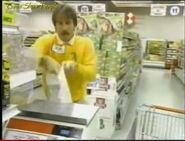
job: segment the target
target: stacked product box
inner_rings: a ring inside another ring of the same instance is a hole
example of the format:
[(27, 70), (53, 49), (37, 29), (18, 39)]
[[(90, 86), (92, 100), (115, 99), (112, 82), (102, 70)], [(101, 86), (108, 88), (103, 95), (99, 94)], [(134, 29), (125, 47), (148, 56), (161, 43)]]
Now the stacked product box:
[(77, 27), (76, 31), (77, 35), (82, 35), (80, 36), (88, 37), (93, 41), (95, 49), (98, 49), (99, 47), (99, 43), (100, 37), (101, 35), (97, 32), (96, 28), (97, 30), (97, 26), (96, 13), (78, 13), (77, 16), (78, 21), (77, 26)]
[(105, 35), (109, 34), (107, 35), (114, 34), (116, 32), (120, 34), (120, 31), (122, 34), (122, 28), (124, 27), (124, 23), (125, 15), (124, 13), (119, 13), (105, 12), (107, 13), (101, 12), (103, 13), (97, 13), (97, 23), (98, 31), (103, 34)]
[(185, 61), (184, 57), (185, 58), (184, 56), (185, 50), (185, 46), (183, 44), (178, 50), (178, 67), (182, 69), (184, 69)]
[(114, 40), (110, 40), (110, 38), (106, 38), (103, 40), (102, 49), (103, 51), (106, 56), (105, 57), (104, 64), (104, 68), (101, 70), (104, 71), (103, 74), (104, 76), (119, 77), (117, 76), (121, 75), (121, 70), (123, 54), (122, 53), (122, 44), (121, 42), (119, 46), (119, 42), (120, 42), (122, 41)]
[(100, 107), (100, 109), (98, 113), (99, 126), (98, 130), (97, 134), (98, 133), (97, 137), (100, 138), (111, 138), (112, 134), (113, 135), (116, 125), (116, 117), (117, 99), (117, 95), (111, 95), (109, 94), (105, 91), (95, 91), (90, 94), (92, 95), (88, 95), (87, 99), (88, 103), (89, 104)]
[(10, 103), (10, 76), (9, 72), (10, 68), (10, 60), (7, 54), (8, 45), (5, 42), (3, 45), (3, 50), (2, 65), (2, 83), (3, 87), (1, 88), (3, 88), (2, 101), (2, 106), (3, 108), (7, 107)]
[(111, 138), (112, 134), (113, 135), (116, 125), (116, 111), (118, 104), (118, 100), (119, 96), (117, 94), (115, 90), (116, 88), (116, 81), (114, 78), (100, 77), (102, 76), (98, 77), (97, 76), (96, 85), (91, 85), (91, 88), (93, 87), (95, 89), (91, 89), (91, 91), (91, 93), (87, 96), (87, 100), (88, 104), (89, 104), (100, 107), (100, 109), (98, 113), (99, 126), (98, 131), (98, 138)]
[(116, 115), (116, 129), (120, 129), (123, 125), (123, 123), (128, 107), (128, 103), (129, 103), (128, 99), (128, 95), (125, 95), (121, 97), (118, 103), (118, 106), (116, 112), (117, 110)]

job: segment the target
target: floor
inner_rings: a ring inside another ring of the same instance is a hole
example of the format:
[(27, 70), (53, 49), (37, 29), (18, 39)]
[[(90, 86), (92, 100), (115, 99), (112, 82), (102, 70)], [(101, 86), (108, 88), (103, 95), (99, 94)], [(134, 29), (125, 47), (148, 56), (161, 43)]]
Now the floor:
[(183, 84), (175, 76), (171, 75), (170, 71), (168, 70), (153, 68), (143, 68), (142, 72), (139, 79), (135, 92), (130, 96), (129, 101), (129, 107), (123, 123), (123, 128), (122, 126), (121, 130), (116, 130), (112, 138), (113, 139), (128, 139), (129, 133), (131, 129), (135, 117), (136, 107), (142, 104), (154, 105), (152, 104), (159, 105), (174, 108), (180, 109), (184, 109), (185, 104), (184, 106), (185, 97), (184, 92), (185, 88)]

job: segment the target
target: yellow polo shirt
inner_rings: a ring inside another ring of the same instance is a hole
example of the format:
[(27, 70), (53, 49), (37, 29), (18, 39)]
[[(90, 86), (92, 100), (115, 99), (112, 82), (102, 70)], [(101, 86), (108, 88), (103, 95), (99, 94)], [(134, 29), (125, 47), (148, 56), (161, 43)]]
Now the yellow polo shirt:
[[(70, 60), (74, 59), (74, 53), (75, 55), (75, 60), (77, 63), (77, 69), (75, 73), (66, 76), (69, 86), (69, 87), (72, 97), (73, 102), (77, 102), (85, 99), (86, 93), (86, 86), (88, 82), (95, 80), (96, 76), (96, 58), (94, 46), (91, 40), (87, 37), (75, 36), (66, 44), (59, 39), (58, 34), (54, 33), (56, 34), (48, 34), (44, 35), (37, 39), (35, 43), (34, 42), (33, 47), (36, 51), (38, 56), (48, 55), (49, 56), (53, 58), (61, 64), (62, 62), (66, 60)], [(62, 47), (62, 53), (57, 53), (53, 51), (53, 47), (57, 45), (58, 47)]]

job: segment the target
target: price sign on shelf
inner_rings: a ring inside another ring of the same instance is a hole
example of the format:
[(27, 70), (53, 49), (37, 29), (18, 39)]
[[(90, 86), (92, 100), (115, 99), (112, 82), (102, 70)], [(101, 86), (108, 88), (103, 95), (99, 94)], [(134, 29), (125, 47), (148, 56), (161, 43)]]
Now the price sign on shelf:
[(76, 6), (77, 8), (75, 9), (79, 12), (105, 12), (106, 11), (105, 8), (105, 4), (77, 4)]
[(83, 12), (92, 12), (92, 5), (78, 5), (78, 11)]
[(183, 6), (176, 5), (172, 5), (174, 6), (167, 6), (167, 15), (174, 16), (178, 16), (183, 15), (183, 14), (184, 10), (183, 12), (184, 8)]
[(166, 5), (158, 4), (152, 4), (151, 6), (151, 10), (150, 15), (153, 16), (166, 16)]

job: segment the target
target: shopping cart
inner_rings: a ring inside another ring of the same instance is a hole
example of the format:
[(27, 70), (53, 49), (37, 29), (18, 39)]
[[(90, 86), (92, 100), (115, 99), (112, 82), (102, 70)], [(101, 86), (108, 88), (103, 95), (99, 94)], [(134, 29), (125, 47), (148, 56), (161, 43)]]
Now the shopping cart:
[(185, 138), (185, 111), (176, 109), (169, 108), (161, 106), (151, 105), (153, 106), (146, 105), (142, 105), (137, 108), (136, 117), (136, 131), (135, 138), (138, 139), (152, 139), (156, 140), (161, 139), (179, 139), (184, 140)]

